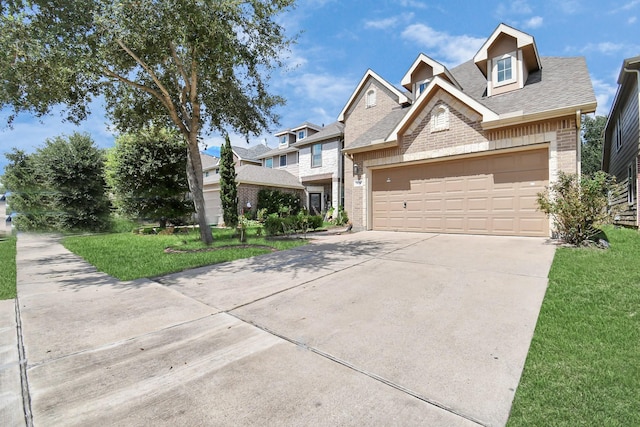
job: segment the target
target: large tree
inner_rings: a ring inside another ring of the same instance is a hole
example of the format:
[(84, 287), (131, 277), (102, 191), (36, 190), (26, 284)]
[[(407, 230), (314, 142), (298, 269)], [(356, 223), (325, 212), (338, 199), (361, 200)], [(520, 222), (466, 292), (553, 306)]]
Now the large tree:
[(581, 166), (583, 175), (593, 176), (598, 171), (602, 169), (602, 155), (604, 136), (604, 129), (607, 120), (607, 116), (595, 116), (595, 118), (589, 116), (585, 116), (582, 122), (582, 147)]
[(220, 195), (224, 221), (227, 227), (236, 227), (238, 223), (238, 204), (236, 174), (232, 148), (229, 137), (226, 135), (225, 144), (221, 147), (220, 162)]
[(119, 131), (135, 131), (152, 123), (158, 126), (171, 125), (178, 129), (186, 143), (188, 153), (187, 174), (203, 242), (210, 243), (213, 239), (205, 217), (202, 170), (197, 141), (203, 130), (226, 133), (229, 129), (246, 135), (259, 133), (277, 120), (273, 108), (284, 100), (269, 93), (266, 85), (269, 71), (281, 64), (282, 53), (292, 42), (276, 18), (294, 4), (291, 0), (0, 0), (0, 75), (0, 107), (13, 107), (10, 122), (22, 110), (44, 116), (55, 105), (66, 105), (67, 119), (77, 123), (87, 116), (89, 100), (104, 95), (110, 117)]
[(193, 212), (193, 205), (188, 197), (188, 183), (184, 173), (187, 161), (187, 157), (183, 142), (177, 131), (152, 127), (138, 132), (120, 135), (116, 140), (115, 147), (109, 151), (107, 158), (107, 180), (114, 194), (116, 204), (120, 211), (129, 217), (151, 219), (159, 222), (161, 227), (165, 227), (168, 221), (175, 223), (183, 220)]
[(98, 149), (88, 134), (75, 133), (70, 136), (61, 136), (46, 140), (44, 146), (38, 148), (35, 153), (29, 154), (16, 150), (6, 155), (10, 162), (6, 167), (3, 179), (10, 193), (9, 200), (12, 210), (18, 212), (15, 225), (20, 229), (86, 230), (102, 231), (108, 228), (111, 205), (106, 195), (106, 187), (104, 177), (104, 156), (102, 150)]

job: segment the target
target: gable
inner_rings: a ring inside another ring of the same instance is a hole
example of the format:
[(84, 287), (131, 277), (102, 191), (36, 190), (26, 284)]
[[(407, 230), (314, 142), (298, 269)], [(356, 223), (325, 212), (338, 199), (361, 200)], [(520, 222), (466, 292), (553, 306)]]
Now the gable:
[(400, 91), (373, 71), (368, 69), (367, 71), (359, 83), (340, 113), (337, 121), (344, 122), (345, 120), (345, 116), (348, 111), (352, 111), (353, 104), (358, 100), (362, 99), (363, 95), (368, 88), (370, 88), (371, 81), (376, 81), (376, 86), (386, 91), (387, 95), (398, 105), (409, 103), (409, 99)]

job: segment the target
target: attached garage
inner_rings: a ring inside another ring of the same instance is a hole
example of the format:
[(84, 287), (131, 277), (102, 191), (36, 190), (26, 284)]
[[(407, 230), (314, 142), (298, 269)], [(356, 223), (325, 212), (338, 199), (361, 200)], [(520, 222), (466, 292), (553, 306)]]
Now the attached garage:
[(547, 236), (549, 232), (548, 221), (545, 215), (537, 210), (536, 195), (548, 186), (549, 174), (549, 157), (547, 148), (493, 155), (486, 155), (456, 160), (424, 163), (372, 170), (372, 229), (377, 230), (526, 236)]

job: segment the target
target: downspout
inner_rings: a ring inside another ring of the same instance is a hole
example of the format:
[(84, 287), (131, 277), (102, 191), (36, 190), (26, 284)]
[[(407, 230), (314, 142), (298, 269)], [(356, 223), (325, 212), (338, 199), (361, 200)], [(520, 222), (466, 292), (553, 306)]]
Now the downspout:
[[(634, 69), (623, 68), (623, 72), (629, 73), (633, 72), (636, 73), (637, 81), (637, 86), (638, 108), (638, 118), (639, 120), (638, 125), (639, 139), (638, 143), (638, 147), (640, 147), (640, 70)], [(637, 161), (638, 155), (636, 155), (635, 164), (636, 168), (635, 172), (636, 188), (636, 196), (635, 200), (636, 206), (636, 228), (640, 225), (639, 215), (640, 211), (638, 208), (639, 205), (638, 200), (638, 187), (637, 183), (638, 179), (638, 172), (637, 168), (638, 160)]]
[(576, 113), (577, 140), (576, 167), (577, 176), (580, 177), (581, 175), (581, 146), (582, 142), (581, 137), (581, 119), (582, 117), (581, 110), (577, 110)]

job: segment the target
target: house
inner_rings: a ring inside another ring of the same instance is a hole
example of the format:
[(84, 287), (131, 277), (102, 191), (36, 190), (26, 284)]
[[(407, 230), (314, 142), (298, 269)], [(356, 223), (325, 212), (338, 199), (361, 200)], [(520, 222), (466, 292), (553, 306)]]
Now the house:
[[(304, 188), (295, 176), (285, 171), (274, 169), (267, 170), (261, 166), (256, 165), (254, 160), (247, 161), (248, 156), (243, 157), (239, 156), (237, 161), (235, 155), (237, 149), (240, 153), (243, 148), (233, 147), (236, 176), (238, 191), (238, 208), (241, 213), (257, 206), (257, 196), (260, 189), (273, 189), (296, 194), (302, 199), (304, 195)], [(222, 211), (220, 195), (220, 188), (219, 159), (205, 153), (201, 153), (203, 168), (203, 190), (207, 220), (211, 224), (217, 224), (222, 222)]]
[(585, 59), (580, 57), (541, 57), (533, 36), (501, 23), (485, 42), (473, 58), (451, 69), (424, 54), (419, 55), (400, 79), (401, 90), (370, 69), (366, 72), (339, 115), (339, 122), (344, 123), (345, 187), (345, 205), (355, 229), (530, 236), (550, 236), (549, 220), (536, 207), (536, 195), (555, 180), (559, 171), (575, 173), (580, 171), (580, 125), (582, 115), (596, 111), (596, 101)]
[(639, 227), (637, 203), (638, 197), (638, 167), (640, 155), (640, 56), (623, 60), (623, 62), (618, 79), (618, 88), (605, 126), (604, 135), (602, 169), (606, 172), (615, 176), (620, 184), (621, 193), (612, 202), (616, 211), (616, 222), (621, 225)]
[(318, 214), (325, 213), (330, 207), (336, 209), (343, 204), (342, 196), (343, 192), (343, 160), (341, 152), (343, 140), (343, 124), (338, 122), (325, 126), (319, 126), (306, 122), (296, 127), (281, 131), (275, 134), (279, 142), (278, 147), (258, 156), (265, 168), (272, 168), (286, 171), (297, 177), (304, 187), (305, 191), (304, 204), (311, 213)]

